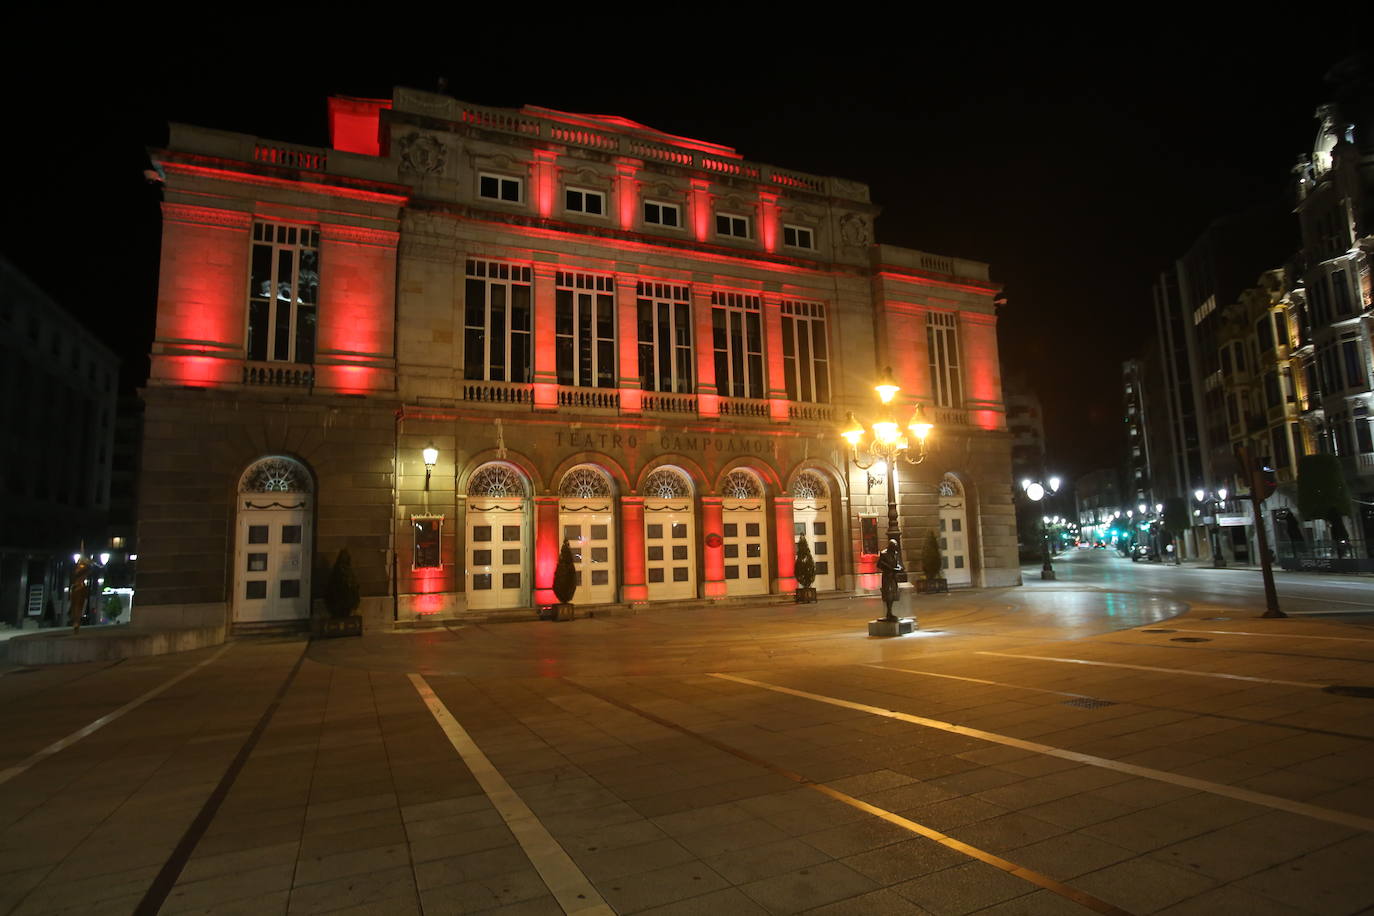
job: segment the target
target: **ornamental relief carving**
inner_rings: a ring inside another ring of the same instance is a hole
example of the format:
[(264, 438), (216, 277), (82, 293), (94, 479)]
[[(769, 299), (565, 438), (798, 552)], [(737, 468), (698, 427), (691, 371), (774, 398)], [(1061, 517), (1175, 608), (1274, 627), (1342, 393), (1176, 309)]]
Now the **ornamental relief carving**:
[(332, 224), (321, 224), (321, 239), (330, 241), (351, 243), (395, 249), (400, 239), (400, 233), (396, 231)]
[(251, 228), (253, 218), (252, 214), (245, 212), (204, 207), (184, 204), (164, 202), (161, 207), (164, 219), (168, 221), (240, 229), (246, 231)]
[(858, 214), (850, 213), (840, 219), (840, 235), (845, 245), (849, 247), (866, 248), (872, 244), (872, 233), (866, 218)]
[(447, 162), (448, 148), (434, 136), (413, 132), (399, 139), (399, 143), (402, 171), (410, 171), (422, 176), (442, 173)]
[(837, 196), (869, 202), (870, 198), (870, 191), (868, 186), (864, 183), (842, 178), (831, 178), (832, 188)]

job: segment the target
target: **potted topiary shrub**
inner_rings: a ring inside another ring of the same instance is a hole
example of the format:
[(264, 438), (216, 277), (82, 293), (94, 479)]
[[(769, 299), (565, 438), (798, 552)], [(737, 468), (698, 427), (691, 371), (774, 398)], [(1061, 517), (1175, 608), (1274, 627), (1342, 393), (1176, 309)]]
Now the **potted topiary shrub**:
[(927, 535), (922, 552), (922, 566), (923, 578), (918, 584), (918, 591), (925, 593), (940, 593), (948, 591), (947, 581), (943, 575), (940, 548), (935, 532), (931, 529)]
[(554, 608), (554, 619), (561, 621), (571, 620), (575, 617), (572, 602), (577, 586), (577, 572), (575, 567), (573, 554), (569, 542), (565, 539), (560, 551), (554, 574), (553, 590), (558, 602)]
[(801, 534), (798, 538), (795, 550), (794, 573), (797, 585), (795, 596), (795, 603), (817, 603), (816, 590), (813, 586), (816, 575), (816, 568), (814, 559), (805, 536)]
[(327, 637), (360, 636), (362, 632), (362, 617), (355, 613), (360, 603), (360, 591), (347, 548), (340, 551), (332, 568), (324, 590), (324, 600), (329, 616), (321, 622), (320, 635)]

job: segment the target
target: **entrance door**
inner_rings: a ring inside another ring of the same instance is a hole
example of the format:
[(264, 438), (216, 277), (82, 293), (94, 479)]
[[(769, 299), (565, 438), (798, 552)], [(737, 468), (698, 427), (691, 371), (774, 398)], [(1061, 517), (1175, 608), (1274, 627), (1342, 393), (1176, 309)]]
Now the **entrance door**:
[(691, 500), (671, 500), (648, 498), (645, 502), (645, 540), (647, 585), (650, 600), (686, 599), (696, 597), (693, 506)]
[(807, 472), (798, 476), (791, 488), (794, 496), (793, 513), (794, 529), (793, 548), (795, 552), (796, 538), (805, 535), (815, 563), (816, 575), (813, 587), (820, 591), (830, 591), (835, 589), (835, 574), (832, 548), (833, 544), (828, 491), (824, 481), (815, 473)]
[(740, 469), (729, 474), (724, 484), (722, 501), (724, 570), (727, 595), (751, 595), (768, 593), (767, 534), (762, 485), (752, 473)]
[(496, 498), (480, 499), (468, 497), (466, 540), (467, 606), (474, 609), (492, 609), (525, 607), (530, 605), (526, 571), (528, 559), (526, 514), (523, 498)]
[(947, 477), (939, 484), (939, 539), (944, 575), (949, 586), (971, 585), (971, 575), (965, 502), (962, 490), (957, 481)]
[(688, 476), (676, 468), (666, 466), (655, 469), (644, 481), (640, 490), (645, 495), (644, 512), (647, 589), (650, 601), (693, 598), (697, 596), (693, 490)]
[(571, 546), (577, 575), (577, 587), (572, 603), (581, 605), (614, 603), (617, 599), (616, 560), (614, 537), (614, 503), (610, 481), (606, 474), (597, 467), (586, 465), (570, 469), (559, 484), (561, 537)]
[(235, 558), (235, 591), (233, 599), (233, 617), (236, 622), (257, 622), (308, 619), (310, 612), (311, 532), (309, 478), (302, 465), (289, 458), (267, 458), (256, 463), (246, 471), (240, 485)]

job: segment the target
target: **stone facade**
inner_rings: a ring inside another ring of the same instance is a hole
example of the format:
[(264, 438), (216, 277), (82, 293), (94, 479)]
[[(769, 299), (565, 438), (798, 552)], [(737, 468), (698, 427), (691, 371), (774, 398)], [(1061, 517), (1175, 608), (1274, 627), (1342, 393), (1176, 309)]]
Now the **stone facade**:
[(163, 261), (143, 463), (140, 606), (173, 621), (266, 622), (303, 616), (341, 548), (349, 549), (371, 622), (482, 613), (547, 605), (559, 546), (569, 540), (583, 580), (576, 604), (611, 605), (790, 594), (796, 533), (806, 533), (822, 571), (822, 591), (852, 591), (872, 584), (872, 531), (886, 529), (886, 479), (854, 467), (838, 434), (848, 412), (876, 419), (875, 380), (890, 365), (904, 412), (921, 403), (936, 426), (925, 463), (896, 468), (905, 553), (915, 562), (925, 531), (942, 527), (952, 583), (1003, 585), (1018, 581), (1009, 454), (997, 356), (993, 283), (984, 264), (876, 244), (867, 187), (752, 163), (720, 145), (671, 136), (619, 118), (486, 108), (401, 89), (391, 101), (331, 99), (332, 147), (326, 151), (174, 124), (168, 149), (154, 152), (167, 176)]

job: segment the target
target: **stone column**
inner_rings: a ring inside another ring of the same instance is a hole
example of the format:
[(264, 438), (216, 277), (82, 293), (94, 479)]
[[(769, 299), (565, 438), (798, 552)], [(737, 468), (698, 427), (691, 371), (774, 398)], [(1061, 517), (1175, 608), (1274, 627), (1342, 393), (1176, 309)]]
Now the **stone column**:
[(621, 567), (623, 587), (623, 597), (626, 602), (637, 603), (647, 601), (647, 586), (645, 582), (644, 511), (643, 498), (638, 496), (621, 497), (622, 535), (622, 546)]
[(719, 399), (715, 369), (715, 354), (710, 293), (693, 285), (691, 292), (697, 366), (696, 388), (698, 399), (698, 410), (700, 417), (719, 417)]
[(557, 409), (558, 392), (556, 354), (556, 265), (537, 262), (533, 267), (533, 327), (532, 331), (534, 366), (533, 380), (534, 406), (536, 410), (552, 411)]
[(639, 414), (642, 409), (642, 380), (639, 373), (638, 352), (638, 299), (636, 279), (617, 274), (615, 278), (615, 295), (617, 314), (618, 383), (620, 392), (620, 409), (622, 414)]
[(541, 496), (535, 498), (535, 605), (550, 605), (558, 602), (553, 590), (554, 575), (561, 546), (559, 535), (559, 499), (555, 496)]
[[(723, 597), (726, 593), (726, 584), (724, 576), (723, 531), (723, 510), (721, 496), (705, 496), (701, 498), (704, 535), (702, 550), (705, 579), (704, 586), (705, 597)], [(710, 545), (709, 540), (721, 539), (715, 547)]]
[(797, 589), (797, 582), (795, 576), (795, 546), (793, 512), (793, 498), (789, 496), (774, 497), (774, 515), (776, 554), (777, 586), (778, 593), (786, 593)]

